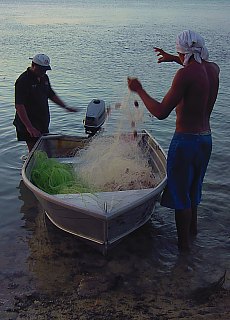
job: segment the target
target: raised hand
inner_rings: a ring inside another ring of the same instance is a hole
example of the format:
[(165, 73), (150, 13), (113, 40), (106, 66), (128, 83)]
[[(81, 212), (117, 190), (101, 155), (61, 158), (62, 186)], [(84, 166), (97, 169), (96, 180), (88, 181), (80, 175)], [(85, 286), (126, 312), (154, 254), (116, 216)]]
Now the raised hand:
[(158, 61), (158, 63), (165, 62), (172, 62), (173, 60), (173, 55), (166, 53), (163, 49), (155, 47), (154, 48), (155, 53), (156, 51), (158, 58), (159, 56)]

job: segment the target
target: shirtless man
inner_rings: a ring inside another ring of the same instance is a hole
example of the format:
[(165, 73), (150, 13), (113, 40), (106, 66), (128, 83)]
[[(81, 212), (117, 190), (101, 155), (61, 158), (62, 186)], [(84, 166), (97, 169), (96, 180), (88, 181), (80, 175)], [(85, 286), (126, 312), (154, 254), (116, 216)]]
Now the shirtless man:
[(210, 125), (210, 115), (212, 111), (217, 97), (219, 84), (219, 67), (214, 63), (208, 61), (208, 53), (203, 38), (198, 34), (189, 30), (181, 33), (177, 36), (176, 45), (176, 49), (178, 56), (171, 55), (156, 47), (155, 51), (159, 57), (158, 63), (165, 62), (176, 62), (184, 66), (176, 72), (171, 87), (166, 94), (161, 102), (159, 102), (150, 96), (143, 88), (139, 80), (135, 78), (128, 78), (128, 86), (130, 90), (136, 92), (140, 97), (151, 114), (161, 120), (167, 118), (175, 107), (176, 113), (176, 129), (169, 148), (167, 160), (167, 185), (163, 193), (161, 204), (163, 206), (175, 209), (175, 218), (177, 230), (178, 242), (178, 249), (181, 251), (189, 251), (190, 235), (196, 235), (197, 231), (197, 207), (201, 199), (201, 193), (203, 180), (211, 154), (212, 145), (212, 141)]

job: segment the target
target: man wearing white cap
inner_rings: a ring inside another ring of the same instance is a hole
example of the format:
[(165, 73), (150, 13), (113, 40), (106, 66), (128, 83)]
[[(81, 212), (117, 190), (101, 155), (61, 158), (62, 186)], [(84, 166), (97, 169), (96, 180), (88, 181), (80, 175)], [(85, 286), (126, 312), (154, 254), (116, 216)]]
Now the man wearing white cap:
[(15, 84), (15, 105), (16, 111), (15, 118), (13, 123), (16, 127), (17, 137), (18, 141), (26, 141), (29, 152), (31, 150), (38, 139), (41, 135), (49, 132), (50, 114), (49, 110), (48, 99), (52, 100), (56, 104), (70, 112), (75, 112), (78, 110), (67, 106), (56, 94), (51, 87), (49, 79), (46, 73), (47, 70), (51, 70), (49, 57), (44, 54), (37, 54), (32, 59), (31, 67), (27, 68), (27, 70), (20, 75)]
[(178, 239), (178, 248), (182, 251), (188, 251), (190, 246), (190, 235), (193, 236), (197, 234), (197, 207), (201, 199), (202, 184), (211, 153), (212, 145), (212, 141), (210, 123), (210, 116), (214, 106), (217, 97), (219, 84), (219, 67), (214, 63), (208, 61), (208, 51), (205, 46), (204, 39), (198, 34), (187, 29), (178, 35), (176, 41), (176, 48), (178, 56), (172, 55), (159, 48), (155, 48), (155, 51), (159, 57), (158, 63), (165, 62), (176, 62), (185, 67), (179, 69), (173, 79), (171, 87), (166, 94), (161, 102), (159, 102), (150, 96), (143, 88), (139, 80), (135, 78), (128, 78), (128, 83), (129, 89), (137, 93), (140, 97), (151, 114), (161, 120), (167, 118), (174, 108), (176, 111), (176, 129), (169, 148), (167, 160), (167, 185), (164, 191), (161, 201), (161, 205), (170, 208), (175, 209), (175, 217)]

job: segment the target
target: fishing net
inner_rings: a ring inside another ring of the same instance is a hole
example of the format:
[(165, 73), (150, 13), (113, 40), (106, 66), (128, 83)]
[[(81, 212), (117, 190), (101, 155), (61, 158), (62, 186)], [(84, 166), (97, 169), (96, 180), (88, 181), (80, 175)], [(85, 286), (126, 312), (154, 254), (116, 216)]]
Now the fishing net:
[(58, 162), (57, 160), (49, 158), (45, 152), (41, 151), (36, 151), (34, 154), (35, 160), (33, 168), (31, 172), (31, 180), (38, 188), (50, 194), (80, 193), (89, 192), (91, 193), (95, 191), (92, 187), (87, 185), (79, 176), (75, 174), (71, 165)]
[[(149, 162), (149, 155), (144, 150), (140, 148), (139, 139), (137, 132), (137, 125), (143, 122), (143, 110), (137, 100), (131, 100), (132, 96), (130, 92), (124, 97), (123, 103), (116, 103), (114, 108), (110, 107), (109, 115), (113, 109), (120, 113), (117, 123), (117, 132), (112, 136), (104, 136), (102, 133), (94, 137), (91, 144), (84, 149), (80, 150), (76, 155), (79, 159), (74, 166), (74, 170), (75, 174), (80, 176), (87, 184), (93, 184), (95, 188), (105, 191), (130, 190), (150, 188), (155, 186), (159, 183), (160, 179), (159, 175), (155, 174)], [(132, 134), (124, 134), (128, 130)]]
[(79, 151), (76, 156), (80, 159), (74, 166), (75, 174), (80, 176), (87, 184), (93, 184), (95, 188), (105, 191), (130, 190), (149, 188), (154, 187), (159, 181), (159, 177), (153, 173), (152, 168), (149, 163), (149, 158), (146, 152), (140, 148), (138, 140), (131, 135), (125, 138), (121, 135), (117, 135), (113, 137), (99, 136), (98, 136), (93, 139), (92, 143), (86, 148)]
[[(144, 150), (140, 148), (139, 138), (137, 134), (136, 125), (142, 121), (143, 113), (137, 101), (132, 102), (132, 108), (130, 108), (130, 95), (128, 95), (122, 104), (116, 104), (115, 109), (122, 110), (123, 115), (119, 117), (118, 132), (112, 136), (104, 136), (101, 134), (94, 136), (89, 145), (83, 149), (77, 151), (75, 157), (79, 158), (71, 164), (73, 165), (61, 163), (54, 159), (49, 159), (44, 152), (38, 151), (35, 154), (35, 163), (31, 174), (32, 182), (42, 190), (50, 194), (69, 193), (93, 193), (99, 191), (113, 191), (142, 189), (155, 187), (160, 182), (160, 177), (153, 171), (149, 161), (149, 155)], [(132, 134), (124, 134), (124, 124), (127, 128), (127, 123), (129, 123)]]

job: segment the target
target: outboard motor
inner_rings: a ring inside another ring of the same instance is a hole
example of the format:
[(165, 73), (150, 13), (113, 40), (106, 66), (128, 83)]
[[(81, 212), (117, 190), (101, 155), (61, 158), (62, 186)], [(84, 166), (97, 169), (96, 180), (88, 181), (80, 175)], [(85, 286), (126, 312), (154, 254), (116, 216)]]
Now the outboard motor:
[(88, 105), (86, 115), (84, 122), (85, 132), (91, 136), (92, 136), (99, 130), (100, 130), (102, 125), (104, 124), (106, 116), (105, 103), (103, 100), (95, 99), (93, 99)]

